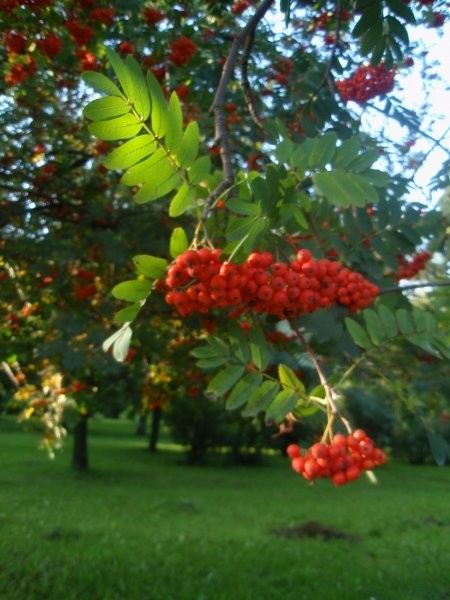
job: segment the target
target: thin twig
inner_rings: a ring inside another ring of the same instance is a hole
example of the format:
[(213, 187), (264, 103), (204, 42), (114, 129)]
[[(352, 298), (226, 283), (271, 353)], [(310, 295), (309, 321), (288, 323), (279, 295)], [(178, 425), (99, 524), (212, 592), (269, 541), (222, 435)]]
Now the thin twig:
[(226, 91), (236, 65), (239, 50), (242, 45), (248, 36), (252, 34), (261, 20), (274, 2), (274, 0), (264, 0), (260, 6), (235, 38), (232, 44), (230, 52), (224, 64), (220, 80), (209, 112), (214, 115), (215, 125), (215, 139), (220, 145), (220, 154), (222, 162), (223, 179), (220, 183), (211, 193), (206, 200), (203, 212), (203, 220), (207, 217), (213, 203), (227, 188), (231, 186), (234, 180), (234, 173), (231, 156), (231, 151), (226, 123), (226, 118), (224, 108), (224, 99)]
[(248, 111), (257, 128), (262, 132), (264, 132), (264, 128), (255, 108), (254, 99), (248, 76), (248, 64), (251, 51), (254, 41), (254, 30), (246, 37), (245, 41), (241, 63), (241, 84)]
[(401, 292), (409, 290), (430, 287), (446, 287), (450, 286), (450, 281), (435, 281), (433, 282), (425, 282), (387, 288), (380, 290), (379, 295), (384, 294), (397, 292)]

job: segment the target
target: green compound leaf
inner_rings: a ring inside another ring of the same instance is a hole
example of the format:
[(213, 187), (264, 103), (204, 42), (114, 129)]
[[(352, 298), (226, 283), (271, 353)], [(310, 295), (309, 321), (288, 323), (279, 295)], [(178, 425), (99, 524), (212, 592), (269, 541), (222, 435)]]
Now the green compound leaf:
[(205, 181), (209, 174), (211, 169), (211, 160), (209, 156), (204, 156), (195, 160), (195, 161), (189, 169), (188, 173), (189, 181), (193, 184), (199, 184)]
[(249, 363), (251, 357), (249, 344), (246, 335), (236, 321), (230, 320), (228, 324), (228, 338), (232, 355), (243, 364), (246, 365)]
[(129, 96), (135, 110), (143, 121), (146, 121), (150, 114), (151, 106), (149, 93), (144, 75), (137, 61), (130, 55), (128, 55), (126, 61), (126, 67), (128, 70), (129, 81), (132, 93), (130, 97)]
[(246, 375), (235, 385), (227, 399), (226, 404), (226, 409), (233, 410), (245, 404), (254, 392), (261, 384), (263, 377), (260, 373), (251, 372)]
[(173, 231), (170, 240), (169, 249), (171, 258), (175, 258), (184, 252), (188, 248), (189, 244), (187, 236), (183, 228), (181, 227), (176, 227)]
[(374, 345), (378, 345), (382, 343), (382, 341), (386, 339), (386, 334), (385, 329), (381, 320), (378, 315), (373, 309), (367, 309), (363, 312), (363, 316), (368, 333), (370, 338)]
[(267, 409), (267, 408), (273, 401), (280, 390), (280, 387), (278, 383), (273, 381), (264, 381), (261, 386), (257, 388), (249, 398), (245, 408), (242, 412), (243, 417), (252, 417)]
[(188, 125), (179, 143), (176, 147), (171, 149), (172, 156), (174, 156), (178, 167), (188, 169), (193, 163), (198, 153), (199, 145), (199, 130), (198, 125), (195, 121), (191, 121)]
[(156, 137), (161, 139), (166, 134), (169, 122), (168, 117), (168, 109), (166, 101), (160, 85), (158, 81), (150, 70), (147, 74), (147, 84), (150, 91), (151, 103), (151, 119), (152, 129)]
[(252, 327), (249, 332), (248, 336), (251, 358), (254, 364), (258, 369), (263, 370), (268, 366), (270, 358), (270, 351), (264, 334), (262, 330), (256, 327)]
[(334, 167), (339, 168), (346, 168), (350, 162), (351, 162), (356, 158), (361, 147), (361, 142), (358, 136), (353, 136), (343, 142), (337, 149), (332, 163)]
[(215, 375), (208, 385), (206, 391), (209, 394), (214, 394), (218, 396), (222, 396), (230, 390), (245, 373), (245, 367), (241, 365), (234, 365), (226, 368)]
[(176, 172), (176, 168), (170, 160), (163, 148), (158, 148), (150, 157), (129, 168), (122, 178), (122, 183), (128, 186), (133, 186), (149, 182), (147, 181), (157, 182), (163, 180)]
[(347, 316), (345, 319), (345, 324), (349, 333), (356, 345), (361, 347), (367, 350), (373, 348), (373, 344), (369, 339), (366, 332), (357, 322)]
[(134, 197), (135, 203), (141, 204), (158, 199), (168, 194), (178, 187), (182, 180), (181, 176), (177, 171), (172, 175), (168, 175), (165, 180), (160, 180), (160, 176), (154, 176), (153, 180), (147, 181)]
[(347, 207), (351, 205), (360, 206), (364, 206), (368, 203), (372, 203), (378, 201), (378, 195), (374, 187), (361, 175), (346, 172), (342, 170), (337, 169), (333, 171), (326, 171), (314, 174), (312, 177), (314, 184), (320, 193), (324, 196), (333, 204), (338, 206)]
[(133, 257), (133, 262), (139, 274), (141, 274), (150, 279), (158, 279), (164, 276), (168, 264), (166, 260), (162, 258), (149, 255), (137, 255)]
[(397, 323), (395, 319), (394, 315), (389, 308), (384, 305), (380, 305), (377, 310), (378, 310), (378, 314), (385, 330), (385, 334), (387, 338), (392, 338), (398, 335), (397, 328)]
[(93, 122), (89, 124), (88, 129), (95, 136), (106, 141), (111, 141), (131, 138), (137, 135), (142, 128), (142, 124), (133, 114), (129, 113), (119, 117), (104, 121)]
[(108, 169), (121, 170), (127, 169), (135, 165), (155, 152), (157, 145), (155, 138), (147, 134), (143, 134), (129, 140), (111, 152), (106, 158), (103, 163)]
[(288, 389), (284, 389), (278, 393), (266, 411), (266, 420), (272, 420), (276, 423), (281, 422), (287, 414), (293, 411), (298, 401), (298, 394)]
[(92, 71), (88, 71), (83, 73), (82, 73), (81, 77), (86, 84), (93, 88), (96, 92), (105, 94), (109, 96), (115, 96), (122, 97), (123, 95), (119, 89), (109, 78), (102, 74)]
[(313, 140), (313, 143), (308, 158), (308, 166), (312, 169), (319, 169), (324, 167), (331, 162), (336, 148), (337, 136), (335, 132), (329, 132)]
[(170, 125), (165, 134), (165, 141), (166, 145), (169, 150), (176, 147), (180, 143), (183, 132), (183, 117), (181, 105), (177, 95), (174, 91), (170, 97), (167, 115), (167, 120)]
[(302, 394), (305, 392), (305, 388), (303, 384), (297, 377), (294, 371), (288, 366), (283, 364), (278, 364), (278, 375), (281, 385), (286, 389), (297, 392), (298, 394)]
[(142, 300), (146, 300), (152, 289), (152, 283), (147, 280), (129, 280), (118, 284), (113, 288), (111, 292), (114, 297), (118, 299), (134, 303)]
[(128, 99), (133, 99), (133, 89), (129, 70), (126, 66), (124, 62), (118, 54), (111, 48), (105, 46), (105, 51), (107, 58), (113, 69), (125, 94)]
[(194, 204), (196, 198), (196, 194), (195, 190), (186, 183), (183, 183), (179, 188), (177, 192), (171, 201), (169, 208), (169, 217), (177, 217), (183, 214)]
[(407, 310), (402, 308), (403, 309), (398, 309), (395, 313), (396, 320), (399, 328), (403, 335), (407, 336), (411, 334), (415, 333), (415, 329), (414, 324), (412, 318), (410, 314)]
[(108, 96), (93, 100), (84, 108), (83, 113), (84, 117), (93, 121), (100, 121), (113, 118), (130, 112), (131, 106), (124, 98), (115, 96)]

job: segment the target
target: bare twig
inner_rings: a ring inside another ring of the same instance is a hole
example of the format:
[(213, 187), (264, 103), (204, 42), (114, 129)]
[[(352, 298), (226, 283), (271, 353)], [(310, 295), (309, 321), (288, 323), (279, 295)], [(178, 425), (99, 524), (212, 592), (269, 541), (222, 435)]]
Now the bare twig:
[(234, 172), (232, 164), (231, 153), (224, 109), (224, 99), (227, 87), (231, 79), (237, 61), (239, 50), (247, 38), (252, 35), (261, 20), (274, 2), (274, 0), (264, 0), (247, 23), (242, 29), (240, 33), (236, 35), (232, 44), (231, 49), (223, 67), (221, 76), (213, 101), (210, 111), (214, 116), (215, 124), (215, 139), (220, 145), (220, 154), (222, 162), (223, 175), (223, 179), (220, 183), (211, 193), (206, 200), (203, 212), (203, 220), (207, 217), (214, 201), (228, 188), (233, 184), (234, 178)]
[(435, 281), (433, 282), (425, 282), (387, 288), (380, 290), (379, 295), (384, 294), (398, 292), (396, 293), (410, 290), (431, 287), (450, 287), (450, 281)]
[(254, 30), (246, 37), (244, 46), (243, 55), (241, 62), (241, 80), (242, 88), (248, 111), (257, 128), (262, 132), (264, 131), (261, 121), (257, 113), (254, 102), (254, 98), (248, 76), (248, 64), (249, 58), (254, 41)]

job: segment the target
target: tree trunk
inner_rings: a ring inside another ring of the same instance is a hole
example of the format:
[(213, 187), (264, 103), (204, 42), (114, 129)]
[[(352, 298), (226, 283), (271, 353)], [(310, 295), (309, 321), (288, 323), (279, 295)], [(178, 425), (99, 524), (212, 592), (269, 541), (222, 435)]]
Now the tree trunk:
[(87, 444), (88, 422), (88, 415), (80, 414), (80, 417), (74, 428), (73, 433), (74, 438), (73, 447), (72, 464), (74, 468), (80, 471), (84, 471), (88, 469), (88, 448)]
[(135, 434), (138, 436), (144, 436), (146, 433), (146, 429), (147, 413), (139, 415), (139, 419), (137, 425)]
[(152, 412), (152, 418), (150, 435), (149, 442), (149, 452), (157, 452), (157, 444), (159, 436), (160, 428), (160, 423), (162, 414), (162, 410), (160, 406), (154, 408)]

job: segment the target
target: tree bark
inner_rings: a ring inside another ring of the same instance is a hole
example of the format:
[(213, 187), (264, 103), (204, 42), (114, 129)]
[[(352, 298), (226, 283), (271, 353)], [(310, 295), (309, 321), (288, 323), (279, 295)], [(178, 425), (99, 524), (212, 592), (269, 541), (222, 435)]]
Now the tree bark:
[(88, 469), (88, 447), (87, 443), (88, 423), (88, 415), (80, 414), (79, 420), (74, 427), (73, 434), (74, 439), (73, 444), (72, 466), (79, 471), (84, 471)]
[(157, 444), (159, 436), (160, 428), (160, 424), (162, 413), (162, 409), (158, 406), (152, 410), (152, 418), (150, 435), (149, 442), (149, 452), (157, 452)]
[(138, 436), (144, 436), (146, 433), (146, 429), (147, 413), (139, 415), (139, 419), (137, 425), (135, 434)]

